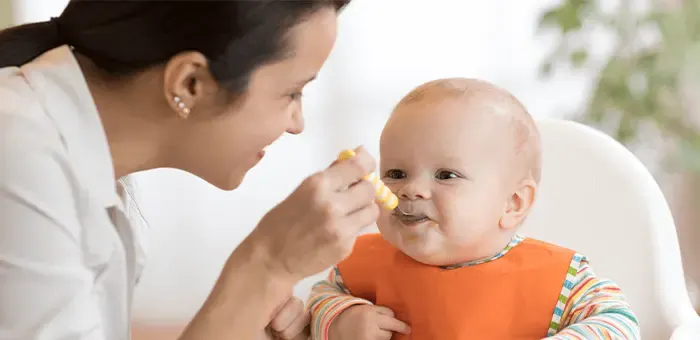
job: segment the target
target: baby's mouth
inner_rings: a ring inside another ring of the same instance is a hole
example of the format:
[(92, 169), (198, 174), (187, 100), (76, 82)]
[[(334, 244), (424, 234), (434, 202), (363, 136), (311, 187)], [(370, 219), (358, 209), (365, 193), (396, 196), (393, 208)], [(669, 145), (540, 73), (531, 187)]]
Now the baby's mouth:
[(432, 220), (424, 214), (405, 214), (401, 212), (397, 212), (392, 215), (403, 224), (407, 226), (415, 226), (420, 224)]

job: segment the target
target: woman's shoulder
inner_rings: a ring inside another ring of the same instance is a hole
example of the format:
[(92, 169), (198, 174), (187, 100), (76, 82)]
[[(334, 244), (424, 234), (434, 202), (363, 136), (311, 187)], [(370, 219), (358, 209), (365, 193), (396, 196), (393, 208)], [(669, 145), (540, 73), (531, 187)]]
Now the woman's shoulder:
[(0, 73), (0, 111), (0, 135), (3, 139), (0, 143), (0, 156), (3, 160), (3, 164), (23, 164), (38, 156), (33, 153), (49, 156), (55, 160), (63, 158), (65, 153), (62, 147), (60, 134), (45, 111), (40, 98), (23, 76), (20, 68), (1, 68)]
[(95, 107), (79, 66), (69, 47), (63, 46), (47, 52), (30, 62), (20, 67), (10, 67), (0, 68), (0, 127), (0, 131), (4, 137), (10, 132), (15, 139), (19, 134), (40, 135), (42, 141), (56, 143), (61, 141), (61, 135), (65, 133), (64, 124), (79, 125), (76, 116), (80, 116), (79, 111), (96, 111)]
[(32, 87), (24, 76), (21, 69), (16, 67), (0, 68), (0, 115), (0, 134), (4, 139), (2, 145), (3, 149), (10, 147), (19, 147), (18, 142), (25, 142), (27, 138), (35, 143), (41, 141), (60, 142), (58, 131), (45, 111), (40, 96)]
[[(73, 182), (74, 174), (61, 134), (53, 121), (47, 113), (42, 99), (42, 95), (27, 78), (23, 69), (16, 67), (0, 68), (0, 135), (2, 139), (0, 143), (0, 161), (3, 165), (0, 170), (0, 195), (5, 196), (10, 192), (20, 190), (27, 192), (41, 193), (42, 189), (36, 186), (41, 186), (45, 191), (51, 187), (54, 191), (64, 187), (64, 184)], [(69, 185), (65, 188), (75, 189), (73, 185)]]
[(69, 180), (75, 181), (76, 172), (83, 172), (82, 177), (91, 176), (91, 169), (81, 171), (80, 167), (85, 167), (86, 159), (90, 159), (90, 163), (108, 163), (100, 168), (112, 168), (105, 136), (91, 95), (76, 61), (69, 47), (64, 46), (45, 53), (34, 60), (20, 67), (10, 67), (0, 68), (0, 136), (4, 137), (0, 145), (0, 159), (12, 164), (12, 168), (20, 172), (23, 168), (41, 164), (60, 168)]

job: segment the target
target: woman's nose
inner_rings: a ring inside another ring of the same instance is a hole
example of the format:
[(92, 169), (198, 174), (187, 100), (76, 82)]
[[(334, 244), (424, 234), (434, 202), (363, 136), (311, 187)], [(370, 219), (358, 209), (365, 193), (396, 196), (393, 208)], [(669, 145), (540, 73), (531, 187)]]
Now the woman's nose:
[(285, 131), (288, 133), (295, 135), (302, 133), (304, 129), (305, 125), (305, 123), (302, 110), (300, 109), (295, 111), (292, 115), (291, 119), (292, 123), (291, 126)]

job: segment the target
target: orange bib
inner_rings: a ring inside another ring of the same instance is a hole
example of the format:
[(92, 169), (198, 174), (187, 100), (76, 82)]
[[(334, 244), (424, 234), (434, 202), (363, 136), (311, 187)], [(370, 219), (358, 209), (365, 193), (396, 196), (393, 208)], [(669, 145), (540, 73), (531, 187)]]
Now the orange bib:
[(396, 318), (410, 324), (412, 331), (408, 337), (396, 333), (392, 339), (434, 340), (526, 340), (541, 339), (545, 337), (570, 264), (575, 252), (570, 250), (532, 239), (526, 239), (510, 250), (501, 258), (481, 264), (453, 269), (444, 269), (419, 263), (401, 252), (384, 240), (379, 233), (359, 237), (351, 255), (338, 265), (341, 277), (352, 295), (392, 309), (396, 314)]

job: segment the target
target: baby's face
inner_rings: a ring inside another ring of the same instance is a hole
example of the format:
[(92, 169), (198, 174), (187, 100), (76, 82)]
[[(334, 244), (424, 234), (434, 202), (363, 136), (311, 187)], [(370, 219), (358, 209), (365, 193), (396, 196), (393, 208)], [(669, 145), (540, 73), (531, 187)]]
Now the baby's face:
[(462, 100), (449, 98), (440, 100), (421, 100), (400, 105), (392, 115), (382, 134), (380, 145), (380, 175), (385, 184), (399, 197), (401, 214), (383, 212), (378, 222), (378, 226), (385, 239), (416, 260), (430, 265), (448, 265), (490, 256), (495, 246), (499, 247), (512, 236), (512, 232), (505, 233), (499, 224), (513, 194), (514, 180), (512, 142), (502, 119), (480, 112), (485, 108), (466, 103)]

